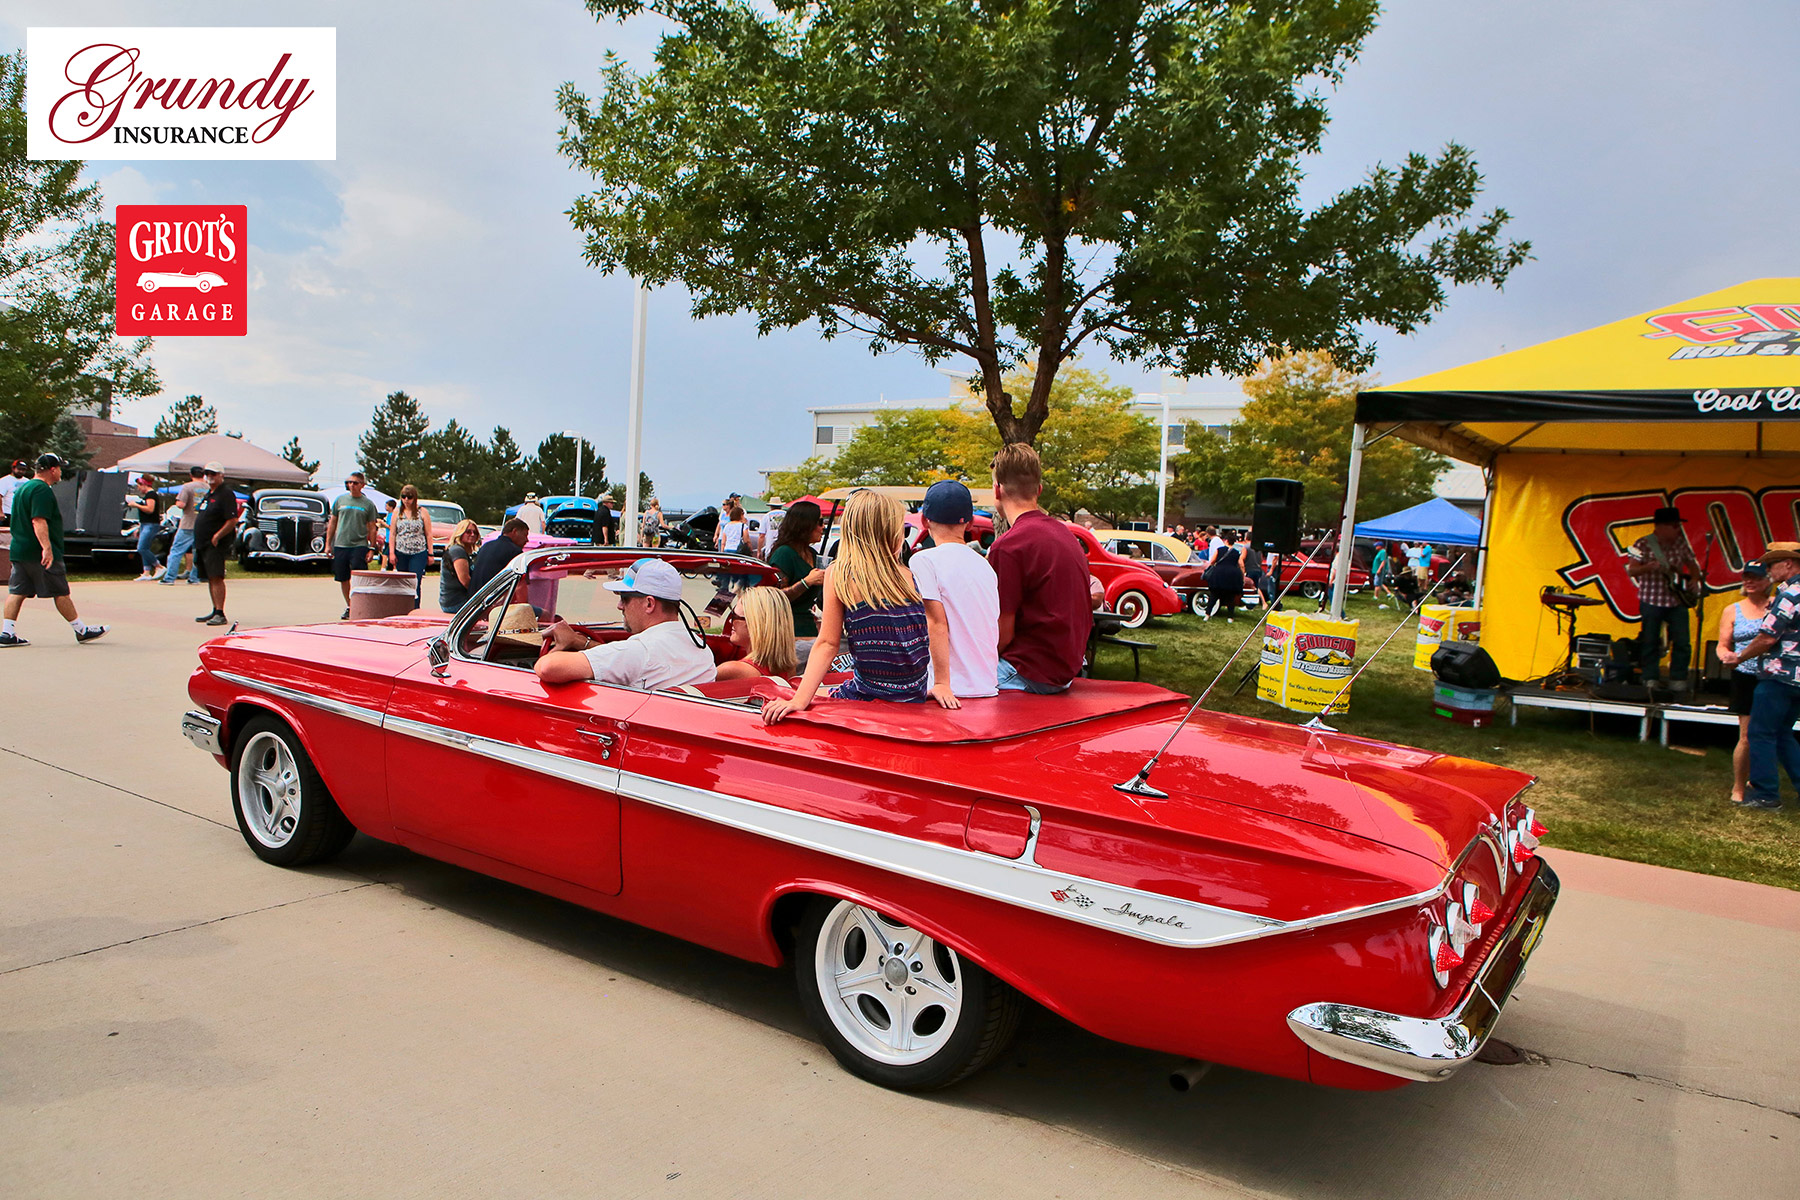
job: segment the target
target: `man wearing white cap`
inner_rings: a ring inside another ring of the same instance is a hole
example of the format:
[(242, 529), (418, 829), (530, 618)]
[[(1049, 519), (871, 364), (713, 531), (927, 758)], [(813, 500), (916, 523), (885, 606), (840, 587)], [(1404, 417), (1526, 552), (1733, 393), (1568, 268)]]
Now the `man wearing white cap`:
[(715, 681), (716, 667), (712, 651), (689, 630), (681, 618), (679, 604), (682, 594), (681, 576), (669, 563), (653, 558), (637, 559), (618, 579), (602, 586), (618, 594), (622, 622), (630, 636), (619, 641), (602, 642), (559, 621), (550, 631), (554, 648), (539, 658), (534, 669), (545, 683), (592, 681), (653, 690)]

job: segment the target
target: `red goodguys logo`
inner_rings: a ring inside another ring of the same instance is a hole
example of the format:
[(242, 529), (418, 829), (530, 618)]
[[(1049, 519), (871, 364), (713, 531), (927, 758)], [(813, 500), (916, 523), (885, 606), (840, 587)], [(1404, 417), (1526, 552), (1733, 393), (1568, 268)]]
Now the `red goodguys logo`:
[(123, 335), (188, 336), (243, 336), (246, 332), (246, 206), (157, 205), (117, 207), (115, 226), (117, 262), (116, 297), (116, 332)]
[[(1572, 589), (1595, 583), (1611, 611), (1623, 621), (1639, 620), (1638, 589), (1625, 571), (1628, 549), (1642, 531), (1648, 533), (1654, 510), (1664, 506), (1675, 506), (1684, 514), (1684, 532), (1705, 575), (1706, 592), (1730, 591), (1740, 585), (1743, 562), (1761, 556), (1769, 542), (1800, 540), (1796, 511), (1800, 501), (1800, 487), (1772, 487), (1756, 492), (1738, 486), (1593, 495), (1573, 501), (1563, 513), (1563, 527), (1580, 560), (1557, 572)], [(1629, 538), (1618, 530), (1629, 529)]]
[(1800, 304), (1757, 304), (1663, 314), (1645, 319), (1656, 331), (1642, 335), (1648, 339), (1677, 338), (1690, 344), (1678, 346), (1669, 356), (1670, 360), (1697, 358), (1735, 357), (1744, 355), (1785, 356), (1800, 354)]

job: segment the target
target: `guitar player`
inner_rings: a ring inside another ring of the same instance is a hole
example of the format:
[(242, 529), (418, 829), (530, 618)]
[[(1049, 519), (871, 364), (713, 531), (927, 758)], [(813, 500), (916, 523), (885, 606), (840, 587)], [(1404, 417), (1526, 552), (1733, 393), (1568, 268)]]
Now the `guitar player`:
[(1683, 518), (1679, 508), (1668, 506), (1655, 509), (1652, 532), (1638, 539), (1629, 550), (1626, 571), (1638, 588), (1641, 619), (1640, 662), (1644, 685), (1653, 687), (1658, 680), (1662, 629), (1668, 629), (1670, 648), (1669, 687), (1676, 692), (1687, 692), (1691, 655), (1689, 610), (1699, 599), (1698, 565), (1682, 528)]

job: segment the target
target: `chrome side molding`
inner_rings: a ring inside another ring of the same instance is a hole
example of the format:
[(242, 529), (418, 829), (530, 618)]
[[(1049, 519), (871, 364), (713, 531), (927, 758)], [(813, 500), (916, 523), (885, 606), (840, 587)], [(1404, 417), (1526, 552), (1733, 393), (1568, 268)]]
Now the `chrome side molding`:
[(1540, 862), (1539, 871), (1508, 925), (1459, 1004), (1444, 1018), (1417, 1018), (1345, 1004), (1318, 1001), (1293, 1010), (1286, 1019), (1294, 1033), (1312, 1049), (1335, 1059), (1414, 1081), (1441, 1082), (1472, 1060), (1495, 1028), (1505, 1004), (1521, 981), (1559, 894), (1560, 882), (1548, 863)]

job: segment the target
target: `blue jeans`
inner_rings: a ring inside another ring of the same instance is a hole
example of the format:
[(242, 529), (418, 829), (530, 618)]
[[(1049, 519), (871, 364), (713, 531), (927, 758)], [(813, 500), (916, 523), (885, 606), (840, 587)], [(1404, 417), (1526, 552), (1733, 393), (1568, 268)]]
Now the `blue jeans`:
[[(167, 567), (162, 578), (163, 582), (174, 582), (183, 556), (194, 549), (194, 533), (192, 529), (178, 529), (174, 535), (168, 557)], [(191, 583), (198, 583), (197, 563), (190, 565), (188, 578)]]
[(1014, 690), (1043, 695), (1060, 694), (1068, 690), (1069, 684), (1058, 687), (1038, 683), (1023, 676), (1006, 659), (1002, 658), (998, 662), (997, 681), (999, 690)]
[(157, 564), (154, 545), (159, 525), (140, 523), (137, 546), (144, 574), (154, 574)]
[(1763, 678), (1756, 685), (1748, 730), (1749, 752), (1749, 778), (1744, 798), (1766, 804), (1780, 803), (1779, 773), (1785, 771), (1790, 781), (1800, 788), (1800, 742), (1796, 741), (1793, 730), (1796, 720), (1800, 718), (1800, 689), (1775, 679)]
[[(396, 571), (410, 571), (422, 581), (422, 576), (428, 566), (429, 551), (422, 551), (415, 553), (396, 553), (394, 557)], [(415, 605), (419, 600), (420, 582), (415, 582)]]

